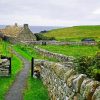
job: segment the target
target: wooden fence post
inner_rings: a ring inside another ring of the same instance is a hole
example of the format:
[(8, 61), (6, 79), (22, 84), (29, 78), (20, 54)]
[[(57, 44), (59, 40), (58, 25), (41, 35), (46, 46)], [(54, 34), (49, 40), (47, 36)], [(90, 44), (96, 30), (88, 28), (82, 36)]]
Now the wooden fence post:
[(8, 58), (8, 59), (10, 63), (9, 68), (9, 75), (11, 75), (11, 57)]
[(31, 77), (33, 77), (34, 73), (34, 58), (32, 56), (31, 67)]

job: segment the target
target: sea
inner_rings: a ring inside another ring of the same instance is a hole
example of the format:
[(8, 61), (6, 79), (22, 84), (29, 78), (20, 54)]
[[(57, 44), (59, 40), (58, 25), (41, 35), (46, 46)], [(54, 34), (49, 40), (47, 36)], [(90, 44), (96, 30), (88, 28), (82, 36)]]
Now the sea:
[[(29, 26), (30, 30), (34, 33), (38, 33), (45, 30), (48, 31), (52, 30), (53, 29), (64, 28), (61, 26)], [(6, 28), (5, 27), (6, 25), (0, 25), (0, 29)]]

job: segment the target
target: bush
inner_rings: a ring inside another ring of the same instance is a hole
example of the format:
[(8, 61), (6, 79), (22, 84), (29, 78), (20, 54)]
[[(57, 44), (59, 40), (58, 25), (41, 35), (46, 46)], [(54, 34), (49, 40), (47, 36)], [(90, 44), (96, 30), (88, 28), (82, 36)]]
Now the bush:
[(78, 63), (78, 67), (77, 68), (78, 72), (83, 73), (85, 73), (86, 75), (87, 71), (92, 64), (93, 62), (91, 61), (93, 61), (91, 57), (85, 56), (83, 56), (77, 59)]
[(100, 40), (97, 44), (97, 45), (100, 50)]
[(44, 30), (39, 33), (45, 33), (49, 31), (46, 30)]
[(42, 40), (55, 40), (55, 38), (53, 37), (48, 37), (44, 36), (41, 34), (38, 33), (36, 34), (35, 35), (37, 39), (37, 41)]
[(100, 69), (93, 69), (92, 71), (92, 75), (95, 80), (100, 81)]
[(87, 76), (93, 78), (98, 81), (100, 81), (100, 52), (96, 52), (98, 53), (93, 57), (83, 56), (77, 59), (78, 67), (77, 65), (76, 70), (80, 73), (86, 74)]
[(95, 64), (96, 68), (100, 69), (100, 52), (97, 52), (96, 56), (95, 54)]

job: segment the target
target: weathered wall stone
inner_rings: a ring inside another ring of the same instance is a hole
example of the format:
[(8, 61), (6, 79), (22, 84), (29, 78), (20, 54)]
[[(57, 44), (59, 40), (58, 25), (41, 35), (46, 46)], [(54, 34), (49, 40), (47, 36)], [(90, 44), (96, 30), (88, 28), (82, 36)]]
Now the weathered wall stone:
[(43, 60), (35, 60), (35, 65), (34, 67), (40, 66), (41, 68), (41, 72), (40, 70), (41, 75), (41, 79), (42, 79), (44, 84), (47, 86), (48, 90), (51, 100), (100, 100), (100, 83), (96, 81), (91, 80), (93, 79), (86, 78), (88, 77), (84, 74), (77, 74), (73, 68), (74, 67), (69, 68), (71, 67), (64, 67), (66, 66), (60, 63), (56, 63)]
[(48, 41), (43, 40), (39, 41), (26, 41), (27, 44), (39, 45), (43, 45), (44, 41), (46, 45), (85, 45), (89, 46), (89, 45), (93, 46), (97, 45), (97, 42), (93, 41), (95, 42), (81, 42), (73, 41), (75, 42), (69, 41), (65, 42), (55, 41)]
[(8, 59), (0, 59), (0, 76), (8, 76), (9, 74), (9, 67), (10, 63)]
[(58, 60), (58, 61), (62, 63), (67, 67), (71, 67), (75, 66), (75, 62), (74, 64), (75, 58), (71, 56), (66, 56), (62, 54), (54, 53), (51, 52), (40, 48), (38, 47), (34, 47), (36, 51), (42, 55), (42, 56), (50, 58), (54, 58)]

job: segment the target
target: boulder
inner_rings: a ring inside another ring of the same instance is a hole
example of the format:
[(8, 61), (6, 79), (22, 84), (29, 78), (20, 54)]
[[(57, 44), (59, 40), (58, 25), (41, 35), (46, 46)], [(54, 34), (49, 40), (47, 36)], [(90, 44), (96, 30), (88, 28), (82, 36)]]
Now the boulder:
[(74, 91), (79, 93), (80, 92), (80, 88), (83, 81), (86, 77), (86, 75), (84, 74), (80, 74), (77, 78), (73, 80), (73, 89), (76, 90)]
[(97, 87), (92, 97), (92, 100), (100, 100), (100, 86), (98, 87)]

